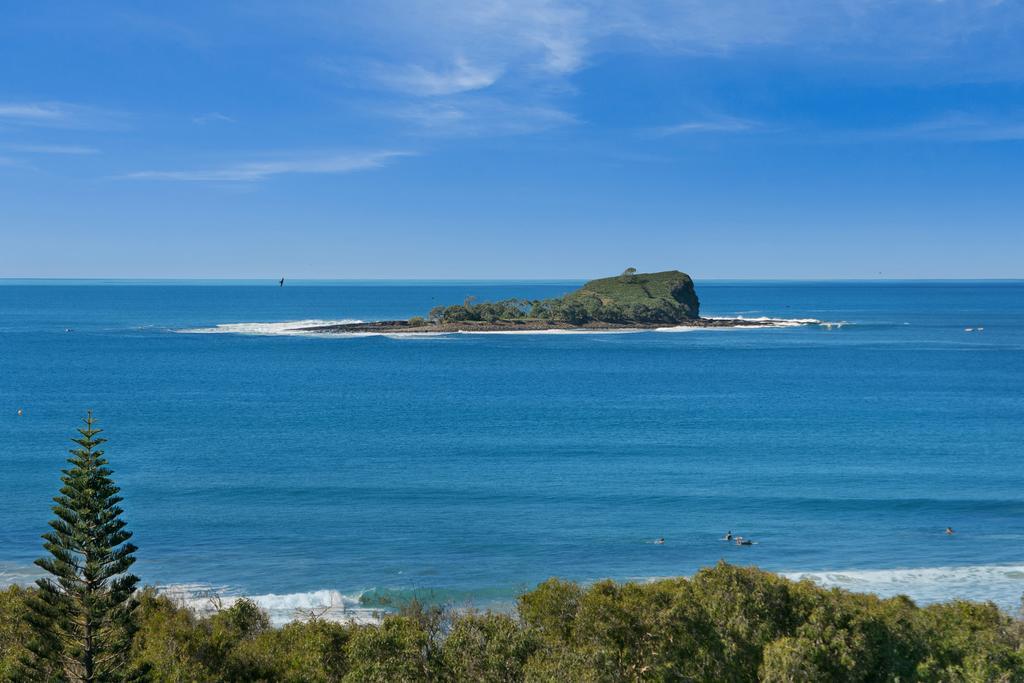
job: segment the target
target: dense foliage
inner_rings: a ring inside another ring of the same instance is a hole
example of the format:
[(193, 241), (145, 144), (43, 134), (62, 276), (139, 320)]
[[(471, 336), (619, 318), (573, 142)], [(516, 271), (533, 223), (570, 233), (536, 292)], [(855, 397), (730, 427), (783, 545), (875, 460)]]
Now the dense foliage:
[(471, 297), (462, 304), (436, 307), (430, 311), (429, 320), (436, 323), (449, 324), (468, 322), (480, 322), (489, 323), (529, 319), (576, 325), (598, 322), (617, 324), (673, 324), (698, 315), (699, 305), (690, 277), (677, 271), (648, 274), (636, 274), (634, 269), (628, 269), (621, 276), (589, 281), (583, 287), (560, 298), (530, 301), (515, 299), (493, 302), (475, 302)]
[(531, 305), (530, 301), (513, 299), (494, 302), (484, 302), (476, 303), (471, 296), (465, 300), (461, 305), (439, 306), (433, 308), (429, 313), (429, 319), (434, 322), (451, 323), (471, 321), (482, 322), (494, 322), (500, 320), (512, 320), (525, 318)]
[(78, 447), (70, 451), (69, 468), (63, 471), (61, 492), (53, 499), (55, 519), (49, 522), (50, 530), (42, 536), (48, 556), (35, 562), (50, 576), (38, 580), (36, 590), (28, 595), (24, 620), (28, 627), (18, 675), (26, 680), (119, 681), (127, 676), (128, 655), (135, 623), (132, 613), (136, 605), (134, 595), (138, 578), (126, 572), (134, 563), (135, 546), (128, 542), (132, 535), (125, 527), (118, 504), (121, 500), (100, 446), (105, 442), (90, 413), (74, 442)]
[[(646, 584), (602, 582), (586, 587), (552, 578), (521, 597), (516, 615), (455, 612), (413, 605), (372, 625), (338, 624), (314, 617), (274, 629), (256, 605), (243, 599), (205, 619), (148, 590), (141, 593), (131, 654), (133, 666), (154, 681), (478, 681), (491, 682), (534, 681), (893, 681), (1024, 681), (1024, 626), (992, 605), (959, 601), (919, 608), (906, 598), (886, 599), (792, 582), (770, 573), (723, 564), (699, 572), (691, 579), (669, 579)], [(0, 680), (6, 680), (24, 647), (27, 589), (10, 588), (0, 594)]]

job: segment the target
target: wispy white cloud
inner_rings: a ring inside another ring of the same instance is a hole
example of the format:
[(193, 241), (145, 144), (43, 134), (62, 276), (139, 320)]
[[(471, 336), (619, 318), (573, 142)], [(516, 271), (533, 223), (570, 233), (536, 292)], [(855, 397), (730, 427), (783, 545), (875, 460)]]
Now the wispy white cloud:
[[(1003, 60), (990, 60), (992, 49), (1006, 48), (1019, 57), (1016, 34), (1006, 28), (1024, 22), (1024, 8), (1019, 4), (994, 0), (845, 0), (824, 3), (819, 0), (794, 0), (773, 3), (760, 0), (652, 0), (641, 3), (623, 3), (612, 0), (590, 0), (585, 44), (588, 51), (597, 51), (627, 40), (640, 47), (669, 53), (727, 55), (754, 48), (769, 47), (814, 53), (823, 62), (850, 61), (879, 64), (888, 63), (905, 69), (955, 57), (958, 64), (950, 64), (957, 71), (975, 71), (974, 66)], [(1015, 65), (989, 63), (989, 69), (1021, 68), (1018, 58)], [(969, 42), (977, 49), (964, 51)]]
[(211, 123), (235, 123), (235, 119), (219, 112), (209, 112), (204, 114), (195, 116), (192, 118), (192, 122), (198, 125), (203, 125)]
[(373, 57), (358, 58), (323, 55), (318, 64), (339, 75), (344, 85), (378, 90), (369, 108), (418, 126), (420, 132), (448, 135), (523, 134), (576, 121), (560, 102), (569, 89), (565, 78), (581, 68), (585, 55), (585, 9), (550, 0), (501, 0), (485, 3), (445, 2), (438, 0), (380, 0), (372, 12), (313, 1), (299, 10), (316, 19), (316, 27), (336, 38), (340, 56), (350, 43), (345, 37), (355, 29), (361, 37), (372, 36), (376, 44), (391, 47)]
[[(790, 0), (774, 3), (761, 0), (651, 0), (629, 3), (616, 0), (494, 0), (484, 3), (443, 0), (376, 0), (370, 9), (320, 0), (309, 0), (295, 9), (320, 31), (344, 38), (372, 36), (375, 42), (405, 56), (418, 55), (417, 63), (443, 63), (456, 53), (472, 64), (486, 64), (507, 74), (515, 72), (546, 72), (552, 75), (568, 75), (585, 67), (597, 55), (623, 49), (688, 54), (728, 54), (749, 48), (772, 46), (814, 50), (820, 59), (904, 62), (953, 56), (980, 63), (997, 43), (1011, 49), (1019, 42), (1016, 32), (1006, 29), (1024, 23), (1024, 5), (994, 0)], [(980, 49), (966, 53), (963, 48), (970, 41)], [(1008, 65), (990, 64), (991, 68), (1004, 68)]]
[(410, 94), (424, 96), (442, 96), (487, 88), (497, 81), (503, 71), (499, 68), (488, 68), (475, 65), (460, 56), (447, 68), (432, 70), (416, 64), (399, 66), (394, 66), (379, 64), (372, 68), (372, 78), (386, 88)]
[(649, 130), (652, 135), (660, 137), (689, 134), (712, 133), (737, 133), (755, 131), (764, 127), (758, 122), (744, 119), (729, 117), (720, 117), (711, 119), (686, 121), (671, 125), (656, 127)]
[(1015, 119), (997, 119), (960, 112), (951, 112), (933, 119), (922, 121), (906, 127), (877, 131), (876, 135), (880, 137), (925, 139), (968, 142), (988, 142), (1024, 140), (1024, 116), (1019, 116)]
[(379, 168), (395, 158), (413, 154), (405, 151), (375, 151), (366, 153), (354, 153), (294, 157), (263, 161), (237, 163), (215, 168), (171, 171), (140, 171), (118, 176), (119, 179), (197, 182), (259, 182), (274, 176), (286, 174), (338, 174)]
[[(317, 31), (332, 37), (340, 52), (322, 56), (322, 65), (341, 58), (343, 67), (329, 67), (344, 77), (344, 84), (379, 88), (377, 107), (432, 132), (480, 134), (487, 130), (486, 117), (493, 116), (490, 128), (497, 132), (531, 132), (574, 120), (569, 111), (573, 76), (610, 54), (700, 55), (727, 58), (763, 49), (783, 50), (824, 65), (841, 61), (893, 65), (884, 75), (945, 59), (947, 67), (926, 73), (967, 73), (969, 68), (950, 58), (964, 53), (964, 45), (977, 45), (990, 52), (989, 44), (1005, 43), (1003, 24), (1024, 21), (1024, 12), (999, 3), (964, 0), (842, 0), (832, 3), (808, 0), (767, 3), (762, 0), (655, 0), (628, 4), (611, 0), (495, 0), (485, 3), (444, 0), (377, 0), (371, 8), (311, 0), (295, 10)], [(646, 132), (658, 136), (763, 132), (767, 129), (753, 121), (725, 118), (685, 121)], [(377, 55), (345, 53), (354, 42)]]
[(574, 115), (558, 108), (541, 104), (513, 104), (499, 98), (467, 97), (441, 101), (413, 102), (384, 110), (387, 114), (415, 125), (427, 133), (445, 136), (512, 135), (540, 132), (554, 127), (574, 124), (579, 122)]
[(96, 148), (87, 146), (77, 145), (45, 144), (10, 144), (2, 146), (6, 149), (22, 152), (36, 154), (77, 155), (91, 155), (98, 154), (100, 150)]
[(953, 111), (904, 125), (818, 131), (814, 137), (824, 142), (843, 143), (858, 143), (876, 141), (985, 142), (1001, 142), (1024, 141), (1024, 111), (1010, 116), (999, 116), (958, 111)]
[(70, 112), (67, 105), (56, 103), (22, 102), (0, 103), (0, 120), (17, 123), (40, 124), (51, 124), (65, 121), (70, 118)]
[(444, 0), (377, 0), (372, 3), (347, 3), (343, 5), (325, 0), (312, 0), (290, 6), (297, 17), (302, 17), (307, 27), (347, 45), (353, 40), (372, 36), (375, 43), (387, 46), (386, 55), (404, 55), (393, 62), (419, 64), (432, 71), (431, 65), (445, 64), (460, 56), (470, 64), (505, 70), (538, 69), (560, 74), (573, 72), (580, 67), (586, 52), (588, 3), (572, 3), (559, 0), (495, 0), (485, 3)]
[(125, 114), (89, 106), (56, 101), (38, 102), (0, 102), (0, 124), (60, 128), (95, 129), (120, 127), (124, 124)]

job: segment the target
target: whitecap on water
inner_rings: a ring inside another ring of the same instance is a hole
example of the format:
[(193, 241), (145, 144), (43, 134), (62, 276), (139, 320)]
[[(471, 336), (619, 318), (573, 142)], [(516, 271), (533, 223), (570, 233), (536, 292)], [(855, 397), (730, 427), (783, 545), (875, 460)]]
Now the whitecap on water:
[(248, 322), (219, 324), (213, 327), (193, 328), (176, 330), (176, 332), (186, 334), (233, 334), (270, 336), (275, 335), (318, 335), (303, 328), (360, 323), (363, 320), (350, 319), (332, 320), (310, 319), (304, 320), (277, 322)]
[(203, 616), (208, 616), (222, 609), (228, 608), (244, 597), (251, 600), (267, 612), (273, 625), (280, 626), (292, 621), (308, 619), (312, 616), (325, 620), (339, 622), (373, 623), (380, 620), (381, 610), (360, 604), (360, 595), (347, 595), (335, 590), (323, 589), (299, 593), (242, 595), (226, 586), (213, 586), (202, 584), (170, 584), (156, 587), (159, 593)]
[(1011, 614), (1018, 609), (1024, 588), (1024, 565), (982, 565), (977, 566), (817, 571), (802, 571), (780, 572), (787, 578), (794, 580), (809, 579), (825, 587), (837, 587), (852, 591), (873, 593), (885, 597), (903, 594), (921, 603), (933, 603), (957, 598), (980, 601), (992, 601)]
[[(643, 332), (688, 332), (706, 330), (730, 330), (798, 327), (816, 325), (830, 329), (843, 327), (845, 321), (829, 322), (811, 318), (797, 318), (791, 319), (760, 317), (745, 318), (740, 317), (708, 317), (714, 320), (742, 320), (766, 324), (730, 327), (706, 327), (670, 326), (647, 329), (580, 329), (516, 330), (468, 330), (453, 332), (434, 332), (400, 333), (370, 331), (333, 333), (329, 336), (347, 338), (377, 336), (408, 339), (440, 337), (455, 334), (488, 335), (528, 335), (631, 334)], [(323, 336), (323, 333), (309, 331), (305, 328), (364, 323), (364, 320), (352, 319), (329, 320), (310, 319), (303, 320), (276, 322), (246, 322), (218, 324), (212, 327), (203, 327), (174, 330), (182, 334), (227, 334), (269, 336)]]
[(744, 321), (761, 324), (745, 326), (707, 327), (669, 326), (654, 329), (658, 332), (684, 332), (708, 330), (713, 331), (751, 330), (781, 328), (788, 328), (810, 326), (817, 326), (829, 329), (839, 329), (850, 323), (843, 321), (825, 321), (814, 318), (774, 318), (765, 316), (755, 317), (747, 317), (741, 316), (704, 316), (710, 320)]

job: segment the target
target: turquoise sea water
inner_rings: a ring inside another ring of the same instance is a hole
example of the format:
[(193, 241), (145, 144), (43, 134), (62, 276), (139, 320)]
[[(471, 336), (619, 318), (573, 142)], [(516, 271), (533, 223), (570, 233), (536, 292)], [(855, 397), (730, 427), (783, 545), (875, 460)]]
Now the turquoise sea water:
[[(1024, 581), (1024, 282), (775, 283), (697, 282), (704, 314), (810, 318), (846, 324), (775, 329), (568, 335), (454, 335), (422, 338), (297, 336), (282, 321), (403, 318), (474, 294), (480, 299), (555, 296), (575, 287), (573, 282), (448, 282), (173, 283), (7, 282), (0, 283), (0, 425), (6, 438), (0, 459), (0, 583), (30, 579), (67, 444), (78, 418), (91, 407), (107, 429), (109, 457), (125, 496), (126, 515), (140, 548), (137, 570), (146, 583), (256, 595), (282, 619), (292, 606), (332, 600), (358, 611), (381, 597), (410, 595), (479, 606), (503, 604), (545, 577), (638, 579), (690, 573), (721, 558), (883, 594), (902, 592), (925, 601), (961, 595), (1016, 608)], [(729, 529), (759, 542), (743, 549), (718, 540)]]

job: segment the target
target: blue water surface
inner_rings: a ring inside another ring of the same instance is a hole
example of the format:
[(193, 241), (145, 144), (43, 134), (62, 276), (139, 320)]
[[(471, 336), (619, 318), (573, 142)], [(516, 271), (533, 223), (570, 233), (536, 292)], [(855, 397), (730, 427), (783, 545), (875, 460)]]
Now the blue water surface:
[[(575, 282), (328, 282), (260, 283), (6, 281), (0, 284), (0, 425), (6, 438), (0, 457), (0, 580), (30, 577), (71, 433), (86, 410), (93, 409), (107, 431), (107, 450), (139, 549), (137, 570), (146, 583), (202, 583), (250, 594), (299, 594), (326, 588), (352, 596), (368, 590), (430, 594), (480, 604), (498, 603), (552, 575), (587, 581), (687, 574), (721, 559), (787, 572), (815, 572), (819, 579), (884, 593), (906, 592), (925, 601), (960, 594), (1014, 605), (1024, 588), (1024, 282), (698, 282), (704, 314), (811, 318), (848, 324), (777, 329), (570, 335), (454, 335), (414, 339), (379, 336), (353, 338), (181, 332), (231, 323), (407, 317), (462, 298), (548, 297), (570, 291)], [(718, 540), (729, 529), (759, 542), (744, 549)]]

